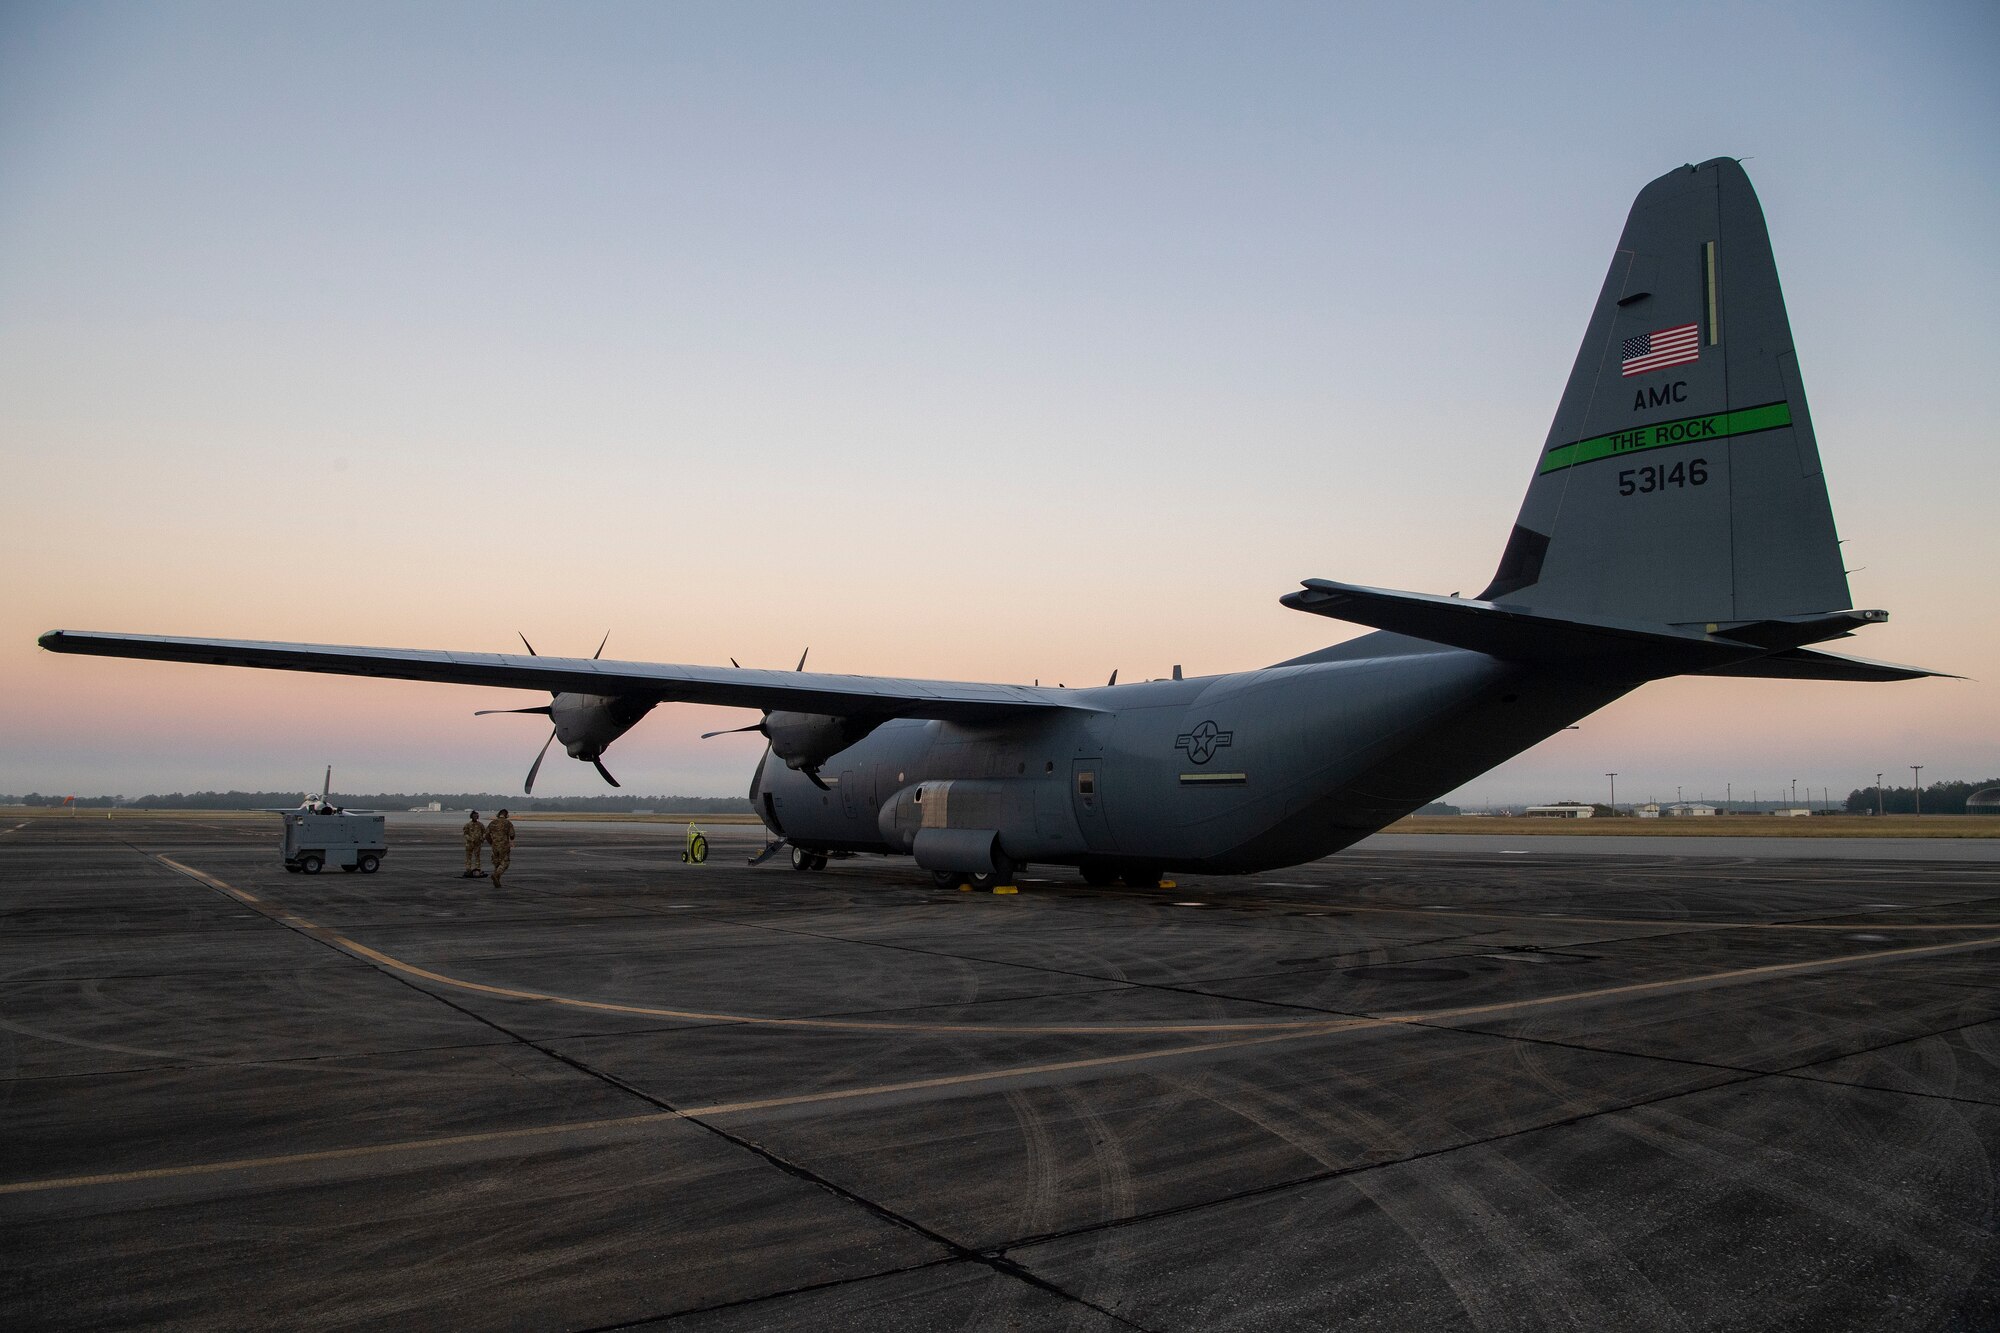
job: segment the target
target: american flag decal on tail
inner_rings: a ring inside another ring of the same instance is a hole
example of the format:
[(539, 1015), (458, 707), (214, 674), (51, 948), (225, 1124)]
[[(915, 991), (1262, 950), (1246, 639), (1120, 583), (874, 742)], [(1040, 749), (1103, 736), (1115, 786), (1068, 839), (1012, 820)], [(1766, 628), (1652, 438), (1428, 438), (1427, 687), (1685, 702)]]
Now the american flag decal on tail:
[(1699, 356), (1698, 324), (1689, 323), (1623, 339), (1621, 374), (1628, 377), (1672, 366), (1696, 362)]

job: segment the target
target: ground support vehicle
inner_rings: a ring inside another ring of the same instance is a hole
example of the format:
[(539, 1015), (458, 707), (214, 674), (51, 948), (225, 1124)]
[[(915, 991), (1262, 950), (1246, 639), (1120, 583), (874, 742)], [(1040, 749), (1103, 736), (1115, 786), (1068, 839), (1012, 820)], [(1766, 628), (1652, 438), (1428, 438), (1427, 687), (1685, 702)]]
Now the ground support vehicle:
[(284, 813), (283, 861), (288, 872), (315, 874), (330, 864), (348, 872), (374, 873), (387, 853), (384, 816), (377, 814), (324, 813), (301, 810)]

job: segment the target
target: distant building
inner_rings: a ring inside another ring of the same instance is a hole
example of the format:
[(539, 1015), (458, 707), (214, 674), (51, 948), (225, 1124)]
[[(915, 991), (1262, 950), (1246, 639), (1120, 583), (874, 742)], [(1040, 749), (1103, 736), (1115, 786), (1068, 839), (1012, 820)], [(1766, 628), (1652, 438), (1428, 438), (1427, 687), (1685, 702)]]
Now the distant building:
[(1812, 811), (1808, 808), (1793, 807), (1774, 810), (1772, 814), (1778, 817), (1811, 817)]
[(1577, 803), (1558, 803), (1546, 805), (1529, 805), (1523, 812), (1531, 817), (1583, 819), (1593, 817), (1594, 811), (1590, 806)]
[(1968, 798), (1966, 804), (1966, 813), (1976, 815), (2000, 815), (2000, 786), (1979, 791)]
[(1717, 814), (1717, 808), (1707, 804), (1682, 802), (1667, 807), (1665, 813), (1673, 817), (1711, 817)]
[(1645, 819), (1658, 819), (1661, 815), (1661, 809), (1657, 803), (1649, 803), (1635, 808), (1634, 817)]

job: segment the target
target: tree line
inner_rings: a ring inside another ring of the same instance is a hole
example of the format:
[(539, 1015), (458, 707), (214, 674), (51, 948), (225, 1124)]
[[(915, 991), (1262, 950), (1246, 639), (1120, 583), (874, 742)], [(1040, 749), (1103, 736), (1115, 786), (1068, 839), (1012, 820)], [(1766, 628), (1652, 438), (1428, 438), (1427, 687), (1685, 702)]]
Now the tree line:
[[(1887, 786), (1880, 789), (1880, 808), (1884, 814), (1911, 814), (1919, 812), (1918, 796), (1921, 791), (1921, 814), (1965, 814), (1968, 798), (1984, 789), (2000, 786), (2000, 777), (1977, 782), (1954, 780), (1937, 782), (1920, 788)], [(1849, 813), (1873, 814), (1877, 809), (1877, 788), (1871, 786), (1854, 790), (1847, 797), (1844, 808)]]
[[(423, 807), (434, 801), (447, 810), (505, 808), (513, 812), (590, 813), (630, 813), (638, 809), (700, 814), (749, 813), (753, 809), (747, 797), (698, 797), (671, 795), (621, 795), (534, 798), (490, 793), (419, 793), (332, 793), (330, 799), (343, 807), (397, 811)], [(131, 800), (110, 796), (73, 797), (35, 793), (19, 796), (0, 794), (0, 805), (48, 808), (72, 803), (79, 808), (133, 808), (163, 810), (249, 810), (296, 806), (302, 797), (299, 791), (243, 791), (150, 794)]]

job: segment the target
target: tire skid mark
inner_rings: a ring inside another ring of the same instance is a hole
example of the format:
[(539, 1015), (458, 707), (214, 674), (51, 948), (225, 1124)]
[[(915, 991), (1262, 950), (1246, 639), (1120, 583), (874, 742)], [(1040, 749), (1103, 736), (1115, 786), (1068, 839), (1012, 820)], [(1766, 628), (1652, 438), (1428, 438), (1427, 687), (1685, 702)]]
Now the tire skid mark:
[[(1469, 1261), (1476, 1252), (1472, 1246), (1436, 1243), (1435, 1233), (1424, 1226), (1433, 1211), (1462, 1215), (1470, 1211), (1455, 1190), (1444, 1190), (1446, 1208), (1428, 1211), (1399, 1183), (1385, 1190), (1365, 1172), (1353, 1177), (1355, 1187), (1424, 1257), (1432, 1271), (1453, 1293), (1466, 1328), (1502, 1327), (1505, 1321), (1488, 1317), (1500, 1313), (1490, 1308), (1503, 1296)], [(1238, 1079), (1233, 1100), (1210, 1093), (1212, 1101), (1294, 1148), (1329, 1172), (1344, 1172), (1354, 1165), (1302, 1131), (1301, 1121), (1337, 1132), (1354, 1133), (1362, 1142), (1399, 1144), (1390, 1156), (1405, 1156), (1411, 1147), (1407, 1126), (1348, 1102), (1342, 1105), (1336, 1118), (1268, 1089), (1244, 1086)], [(1295, 1199), (1290, 1207), (1338, 1208), (1335, 1198), (1314, 1201)], [(1522, 1258), (1504, 1236), (1501, 1243), (1519, 1269)], [(1539, 1325), (1550, 1326), (1549, 1311), (1543, 1306)]]
[(1016, 1210), (1016, 1221), (1011, 1229), (1014, 1234), (1044, 1230), (1046, 1219), (1053, 1217), (1060, 1204), (1060, 1163), (1046, 1119), (1036, 1102), (1040, 1089), (1008, 1089), (1005, 1098), (1023, 1139), (1026, 1160), (1024, 1175), (1033, 1181), (1032, 1187)]
[[(1501, 1157), (1496, 1164), (1507, 1176), (1507, 1202), (1516, 1203), (1528, 1193), (1541, 1194), (1544, 1208), (1533, 1215), (1539, 1218), (1561, 1217), (1568, 1243), (1554, 1250), (1512, 1219), (1477, 1179), (1459, 1170), (1456, 1161), (1435, 1158), (1407, 1178), (1394, 1181), (1371, 1172), (1354, 1177), (1356, 1188), (1412, 1239), (1460, 1297), (1460, 1305), (1472, 1327), (1512, 1327), (1511, 1304), (1525, 1297), (1536, 1308), (1541, 1326), (1592, 1328), (1617, 1326), (1625, 1322), (1604, 1308), (1590, 1288), (1565, 1279), (1563, 1259), (1583, 1247), (1599, 1252), (1599, 1260), (1608, 1260), (1595, 1234), (1580, 1236), (1560, 1197), (1512, 1162)], [(1428, 1188), (1428, 1196), (1442, 1202), (1445, 1218), (1454, 1219), (1468, 1244), (1438, 1244), (1432, 1227), (1437, 1214), (1424, 1208), (1426, 1190), (1410, 1191), (1409, 1178)], [(1506, 1257), (1506, 1272), (1528, 1275), (1512, 1295), (1488, 1280), (1489, 1268), (1455, 1261), (1498, 1252)], [(1250, 1089), (1286, 1118), (1315, 1118), (1311, 1109), (1271, 1089)], [(1396, 1098), (1397, 1109), (1410, 1116), (1420, 1109)], [(1382, 1117), (1366, 1117), (1374, 1131), (1387, 1127)], [(1448, 1275), (1440, 1256), (1453, 1256)], [(1591, 1283), (1602, 1281), (1602, 1270), (1591, 1272)], [(1479, 1301), (1467, 1300), (1467, 1291), (1478, 1294)], [(1562, 1089), (1562, 1103), (1569, 1102), (1569, 1091)]]
[[(660, 1121), (806, 1106), (1134, 1064), (1279, 1043), (1307, 1037), (1472, 1016), (1484, 1016), (1813, 971), (1868, 962), (1988, 948), (2000, 943), (1999, 936), (1746, 968), (1717, 973), (1467, 1007), (1367, 1018), (1255, 1024), (1085, 1025), (988, 1025), (887, 1023), (708, 1015), (711, 1020), (800, 1029), (1110, 1035), (1256, 1033), (1144, 1051), (1046, 1062), (878, 1085), (769, 1097), (598, 1121), (578, 1122), (343, 1149), (99, 1175), (0, 1183), (0, 1195), (279, 1167), (467, 1145), (541, 1139), (643, 1125)], [(293, 916), (300, 930), (393, 971), (464, 990), (589, 1009), (682, 1017), (682, 1011), (581, 1000), (468, 982), (414, 967)], [(276, 919), (281, 915), (250, 894), (167, 856), (158, 861)]]
[[(1088, 1136), (1092, 1146), (1085, 1163), (1094, 1171), (1097, 1190), (1096, 1216), (1105, 1220), (1132, 1215), (1135, 1209), (1136, 1195), (1131, 1160), (1124, 1147), (1125, 1127), (1113, 1124), (1082, 1088), (1072, 1083), (1061, 1085), (1060, 1092), (1072, 1112), (1072, 1119)], [(1122, 1308), (1128, 1296), (1128, 1265), (1103, 1265), (1098, 1270), (1103, 1279), (1092, 1294), (1099, 1304), (1110, 1310)]]
[[(1815, 1122), (1793, 1126), (1790, 1138), (1806, 1150), (1793, 1151), (1691, 1118), (1679, 1110), (1653, 1105), (1598, 1122), (1660, 1155), (1685, 1163), (1717, 1194), (1746, 1189), (1772, 1193), (1802, 1212), (1823, 1217), (1853, 1232), (1894, 1235), (1910, 1257), (1934, 1266), (1953, 1257), (1909, 1226), (1931, 1210), (1930, 1202), (1899, 1189), (1874, 1186), (1810, 1150), (1826, 1135), (1840, 1130), (1820, 1122), (1846, 1114), (1843, 1106), (1822, 1104)], [(1911, 1168), (1884, 1166), (1880, 1174), (1891, 1177), (1911, 1175), (1914, 1168), (1933, 1160), (1933, 1140), (1966, 1128), (1962, 1119), (1951, 1115), (1952, 1124), (1937, 1127), (1920, 1145), (1872, 1143), (1877, 1152), (1911, 1164)], [(1982, 1241), (1988, 1235), (1975, 1221), (1950, 1222), (1966, 1242)], [(1985, 1149), (1974, 1139), (1970, 1150), (1983, 1153)], [(1931, 1112), (1933, 1124), (1946, 1112)], [(1946, 1108), (1947, 1103), (1932, 1102), (1923, 1105)]]
[(301, 918), (267, 908), (253, 895), (163, 855), (161, 862), (338, 948), (403, 975), (470, 992), (592, 1011), (707, 1022), (809, 1030), (1064, 1035), (1193, 1035), (1251, 1033), (1311, 1035), (1405, 1023), (1440, 1022), (1752, 979), (1829, 969), (1859, 963), (1981, 949), (2000, 945), (2000, 934), (1934, 945), (1916, 945), (1815, 959), (1752, 966), (1683, 977), (1609, 986), (1533, 998), (1361, 1018), (1229, 1022), (1106, 1024), (978, 1024), (758, 1016), (594, 1000), (473, 981), (427, 969), (372, 948)]

